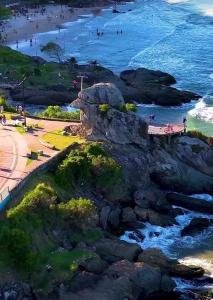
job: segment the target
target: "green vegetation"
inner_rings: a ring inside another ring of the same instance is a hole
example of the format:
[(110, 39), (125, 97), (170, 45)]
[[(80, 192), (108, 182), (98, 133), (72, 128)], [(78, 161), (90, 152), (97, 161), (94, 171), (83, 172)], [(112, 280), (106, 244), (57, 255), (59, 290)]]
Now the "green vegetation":
[(137, 108), (135, 104), (131, 103), (127, 103), (123, 106), (123, 110), (126, 112), (132, 111), (133, 112), (137, 112)]
[(109, 104), (100, 104), (99, 107), (100, 112), (103, 113), (104, 116), (108, 111), (110, 107), (109, 108)]
[(10, 17), (11, 16), (11, 12), (9, 8), (3, 7), (5, 6), (0, 5), (0, 20), (6, 19)]
[(82, 227), (82, 225), (91, 224), (91, 217), (96, 215), (95, 207), (91, 200), (87, 199), (80, 198), (78, 199), (72, 199), (66, 203), (63, 203), (55, 205), (51, 205), (51, 207), (57, 215), (65, 219), (67, 224), (71, 224), (73, 227), (74, 225), (77, 227)]
[[(3, 78), (7, 78), (5, 83), (21, 82), (24, 76), (28, 77), (25, 82), (25, 88), (29, 87), (34, 87), (41, 88), (43, 87), (48, 88), (53, 86), (62, 84), (66, 88), (70, 88), (71, 82), (75, 77), (74, 73), (70, 72), (70, 66), (63, 66), (63, 70), (59, 64), (54, 62), (40, 63), (34, 59), (17, 51), (13, 50), (8, 47), (0, 46), (0, 72)], [(61, 77), (58, 76), (60, 71)]]
[(62, 186), (69, 186), (73, 188), (79, 182), (90, 182), (96, 185), (96, 189), (97, 188), (106, 193), (109, 193), (115, 191), (121, 186), (122, 180), (122, 168), (110, 157), (106, 153), (99, 143), (92, 143), (85, 146), (80, 147), (80, 149), (72, 150), (65, 160), (59, 165), (56, 174), (56, 179), (58, 183)]
[[(57, 252), (58, 241), (52, 232), (55, 230), (63, 230), (66, 228), (70, 242), (75, 244), (82, 241), (91, 241), (96, 240), (102, 237), (101, 231), (92, 226), (96, 217), (96, 208), (91, 200), (82, 198), (69, 200), (67, 203), (61, 203), (56, 193), (51, 186), (43, 183), (37, 185), (34, 189), (26, 194), (18, 205), (8, 210), (5, 218), (0, 221), (0, 248), (1, 270), (10, 270), (10, 268), (19, 272), (21, 278), (26, 278), (26, 276), (32, 280), (32, 284), (39, 287), (43, 287), (43, 283), (47, 287), (58, 280), (59, 283), (62, 280), (70, 279), (77, 268), (79, 262), (83, 259), (90, 257), (95, 254), (87, 250), (75, 249), (69, 251)], [(50, 265), (52, 272), (47, 274), (46, 265)]]
[(59, 44), (52, 42), (48, 42), (47, 44), (41, 47), (41, 52), (43, 52), (47, 54), (50, 58), (56, 59), (59, 63), (62, 62), (62, 58), (64, 53), (64, 51)]
[(65, 119), (75, 121), (79, 121), (80, 119), (80, 113), (79, 109), (78, 111), (71, 112), (65, 111), (59, 106), (48, 106), (45, 111), (39, 114), (37, 114), (37, 116), (42, 117), (53, 119)]
[(4, 107), (4, 111), (8, 112), (12, 112), (12, 113), (16, 112), (14, 108), (9, 105), (8, 105), (5, 95), (1, 94), (3, 95), (0, 94), (0, 106), (3, 106)]
[(58, 130), (56, 131), (50, 132), (45, 134), (42, 136), (42, 140), (51, 145), (55, 147), (53, 148), (57, 150), (62, 150), (69, 146), (70, 145), (76, 143), (81, 144), (85, 142), (86, 141), (82, 138), (78, 136), (73, 136), (63, 135), (60, 130), (59, 132)]

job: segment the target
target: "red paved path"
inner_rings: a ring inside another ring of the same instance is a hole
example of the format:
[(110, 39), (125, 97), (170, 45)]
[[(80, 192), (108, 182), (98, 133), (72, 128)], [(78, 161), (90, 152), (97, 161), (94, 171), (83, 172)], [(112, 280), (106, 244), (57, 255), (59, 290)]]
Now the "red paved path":
[(10, 126), (4, 126), (0, 125), (0, 190), (1, 192), (9, 187), (11, 189), (16, 186), (19, 181), (25, 176), (25, 168), (27, 160), (27, 155), (28, 149), (27, 144), (23, 136), (18, 133), (14, 127)]

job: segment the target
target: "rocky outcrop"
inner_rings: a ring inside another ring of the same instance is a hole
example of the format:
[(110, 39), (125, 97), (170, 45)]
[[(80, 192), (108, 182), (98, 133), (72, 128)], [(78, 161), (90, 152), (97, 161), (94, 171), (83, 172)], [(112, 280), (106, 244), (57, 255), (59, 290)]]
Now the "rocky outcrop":
[[(84, 82), (84, 86), (88, 87), (95, 83), (101, 82), (106, 83), (110, 82), (116, 86), (121, 92), (126, 102), (149, 103), (153, 103), (164, 106), (169, 105), (180, 105), (193, 99), (197, 99), (200, 97), (196, 94), (191, 92), (179, 90), (170, 86), (176, 82), (174, 77), (167, 73), (141, 68), (134, 70), (125, 70), (118, 76), (108, 69), (101, 66), (96, 66), (91, 64), (79, 65), (78, 64), (72, 65), (68, 63), (64, 63), (59, 66), (61, 70), (70, 71), (72, 78), (74, 78), (83, 73), (88, 75)], [(39, 87), (33, 82), (29, 82), (25, 89), (24, 95), (21, 87), (11, 91), (13, 99), (16, 101), (24, 101), (25, 103), (43, 105), (54, 105), (68, 103), (76, 99), (79, 88), (72, 88), (66, 84), (63, 84), (63, 79), (59, 84), (51, 85), (46, 84), (46, 82), (40, 83)], [(27, 57), (32, 60), (32, 65), (36, 66), (49, 63), (38, 57)], [(56, 72), (58, 72), (58, 65), (55, 63)]]
[(76, 98), (77, 94), (77, 90), (67, 90), (65, 87), (61, 86), (60, 87), (54, 86), (56, 87), (51, 87), (47, 90), (40, 89), (36, 88), (29, 88), (25, 89), (24, 94), (23, 96), (23, 90), (17, 90), (11, 91), (11, 96), (14, 101), (23, 101), (27, 104), (46, 105), (63, 105), (63, 104), (71, 102), (71, 100)]
[(124, 259), (126, 259), (130, 261), (134, 261), (142, 250), (141, 249), (137, 244), (130, 244), (124, 241), (121, 241), (116, 239), (114, 240), (106, 238), (94, 243), (95, 249), (96, 247), (96, 252), (98, 253), (101, 258), (110, 263), (118, 261)]
[(194, 218), (181, 232), (181, 235), (184, 236), (188, 235), (191, 236), (198, 234), (204, 230), (205, 229), (213, 225), (213, 221), (209, 219), (205, 218)]
[[(99, 83), (101, 84), (96, 84), (91, 87), (84, 90), (78, 94), (78, 98), (71, 104), (82, 111), (82, 123), (87, 132), (87, 138), (91, 140), (98, 140), (121, 144), (131, 144), (133, 143), (142, 145), (146, 144), (145, 138), (147, 137), (148, 127), (146, 122), (141, 118), (131, 111), (124, 113), (123, 106), (125, 103), (120, 91), (112, 84), (108, 83)], [(100, 106), (102, 104), (106, 104), (107, 106), (103, 112)]]
[(172, 225), (177, 223), (175, 219), (171, 216), (168, 214), (161, 214), (153, 210), (149, 209), (142, 208), (138, 206), (136, 206), (134, 211), (139, 220), (143, 222), (148, 222), (154, 225), (162, 226), (163, 227), (172, 226)]
[(199, 199), (191, 197), (190, 197), (186, 195), (175, 193), (168, 193), (167, 196), (168, 201), (172, 204), (180, 206), (187, 209), (204, 213), (213, 214), (213, 203), (209, 201), (207, 201), (203, 199)]
[(142, 82), (143, 83), (153, 83), (168, 85), (168, 86), (172, 84), (176, 83), (176, 81), (174, 77), (167, 73), (165, 73), (160, 71), (156, 71), (143, 68), (139, 68), (135, 70), (126, 70), (121, 72), (120, 77), (127, 85), (133, 86), (139, 88), (140, 88)]
[[(202, 164), (204, 170), (206, 164), (206, 160), (201, 158), (199, 154), (193, 155), (194, 165), (191, 164), (192, 157), (190, 160), (182, 161), (177, 155), (176, 149), (168, 146), (162, 147), (155, 147), (152, 152), (153, 163), (150, 169), (151, 174), (151, 179), (157, 184), (166, 189), (172, 190), (189, 194), (202, 193), (211, 193), (213, 188), (213, 184), (212, 175), (207, 174), (203, 172), (201, 166), (198, 168), (196, 165), (196, 159), (200, 160), (200, 165)], [(208, 151), (211, 151), (210, 146), (207, 147)], [(210, 170), (210, 168), (207, 169)]]
[(179, 263), (177, 262), (179, 261), (170, 259), (164, 255), (162, 251), (156, 248), (148, 248), (141, 253), (138, 258), (138, 261), (146, 263), (154, 267), (158, 267), (166, 274), (168, 274), (172, 276), (179, 277), (187, 279), (190, 279), (200, 277), (204, 274), (204, 270), (200, 267), (194, 266), (187, 266)]

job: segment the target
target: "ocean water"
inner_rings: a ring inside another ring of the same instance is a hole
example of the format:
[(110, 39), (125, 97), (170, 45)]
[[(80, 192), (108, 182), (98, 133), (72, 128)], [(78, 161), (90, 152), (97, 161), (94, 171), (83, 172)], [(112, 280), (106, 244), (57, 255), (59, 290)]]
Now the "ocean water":
[[(213, 226), (210, 227), (202, 231), (201, 233), (194, 236), (181, 236), (181, 230), (188, 225), (193, 218), (201, 217), (206, 218), (213, 219), (213, 215), (204, 214), (190, 211), (188, 210), (184, 210), (184, 214), (176, 217), (177, 224), (166, 228), (145, 223), (145, 228), (140, 230), (145, 237), (143, 241), (137, 242), (143, 249), (150, 248), (159, 248), (169, 257), (173, 259), (178, 259), (182, 263), (189, 265), (197, 265), (203, 267), (207, 276), (213, 278)], [(200, 284), (196, 281), (188, 281), (176, 278), (177, 290), (204, 289), (213, 290), (213, 283), (204, 283), (200, 282)], [(192, 195), (194, 197), (213, 202), (213, 196), (205, 194), (200, 194), (198, 195)], [(136, 243), (136, 241), (130, 238), (129, 235), (133, 231), (126, 231), (122, 237), (121, 235), (121, 240), (125, 240), (131, 243)]]
[[(33, 47), (29, 47), (29, 41), (23, 41), (19, 43), (19, 50), (28, 54), (45, 56), (40, 51), (40, 47), (49, 41), (59, 42), (65, 51), (65, 58), (75, 56), (81, 64), (95, 59), (100, 63), (118, 73), (124, 69), (142, 67), (162, 70), (175, 76), (177, 80), (176, 88), (191, 90), (200, 94), (202, 99), (197, 103), (186, 104), (179, 108), (164, 108), (157, 106), (148, 106), (142, 105), (138, 111), (145, 117), (154, 112), (159, 123), (171, 121), (175, 123), (182, 122), (183, 117), (187, 115), (189, 127), (200, 130), (209, 135), (213, 135), (213, 19), (213, 0), (138, 0), (134, 2), (118, 6), (118, 10), (124, 13), (113, 14), (111, 8), (106, 8), (98, 16), (89, 15), (81, 16), (78, 21), (66, 23), (61, 31), (56, 30), (35, 35), (33, 39), (34, 43)], [(96, 34), (96, 29), (104, 33), (100, 38)], [(122, 29), (123, 34), (116, 34)], [(14, 43), (11, 47), (16, 48)]]

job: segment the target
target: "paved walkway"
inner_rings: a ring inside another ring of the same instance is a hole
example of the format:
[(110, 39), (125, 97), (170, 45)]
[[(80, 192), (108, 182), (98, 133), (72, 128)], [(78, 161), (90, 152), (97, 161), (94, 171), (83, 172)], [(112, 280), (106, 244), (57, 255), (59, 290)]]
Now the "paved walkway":
[[(13, 125), (14, 121), (10, 121), (5, 127), (0, 124), (0, 191), (2, 194), (9, 189), (13, 188), (30, 172), (37, 167), (45, 162), (58, 153), (58, 151), (48, 148), (41, 144), (39, 140), (46, 133), (62, 129), (70, 124), (69, 122), (41, 120), (31, 118), (27, 118), (27, 125), (37, 124), (39, 127), (32, 132), (27, 132), (22, 135), (18, 133), (16, 127)], [(169, 128), (166, 126), (158, 126), (150, 125), (148, 131), (149, 135), (172, 135), (181, 133), (184, 129), (183, 125), (175, 125)], [(43, 150), (44, 155), (38, 157), (38, 159), (33, 161), (29, 164), (27, 164), (28, 158), (27, 154), (32, 150), (33, 151)], [(79, 126), (79, 123), (71, 123), (78, 126)]]
[(28, 149), (27, 144), (25, 140), (16, 130), (13, 126), (4, 126), (0, 125), (0, 192), (5, 192), (8, 188), (11, 189), (16, 186), (19, 181), (24, 177), (26, 173), (25, 168), (27, 160), (27, 155)]

